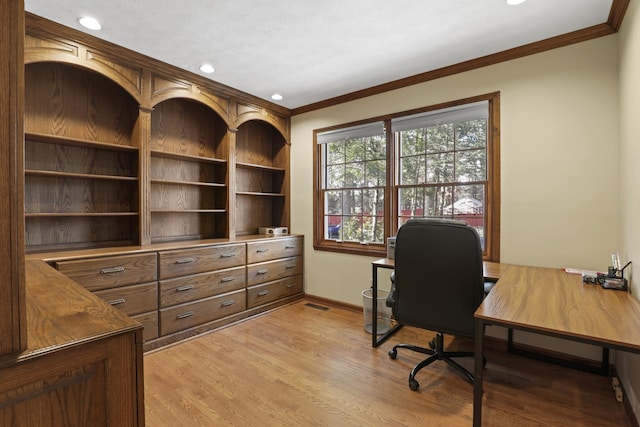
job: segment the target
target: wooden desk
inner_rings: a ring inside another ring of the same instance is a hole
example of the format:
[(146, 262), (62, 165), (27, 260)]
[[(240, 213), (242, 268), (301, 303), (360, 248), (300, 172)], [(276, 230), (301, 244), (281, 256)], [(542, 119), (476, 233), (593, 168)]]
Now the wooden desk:
[(511, 266), (501, 275), (500, 279), (475, 313), (475, 369), (473, 426), (481, 427), (484, 334), (486, 325), (496, 325), (564, 338), (595, 345), (636, 353), (640, 353), (640, 303), (627, 292), (604, 289), (597, 285), (584, 285), (579, 275), (568, 274), (559, 269), (517, 266)]
[[(400, 324), (396, 324), (387, 332), (379, 337), (375, 332), (377, 329), (377, 293), (378, 287), (377, 278), (378, 268), (391, 269), (395, 269), (395, 259), (384, 258), (372, 261), (372, 347), (376, 347), (381, 344), (403, 326)], [(483, 264), (484, 276), (485, 280), (492, 281), (497, 281), (510, 265), (486, 261)]]

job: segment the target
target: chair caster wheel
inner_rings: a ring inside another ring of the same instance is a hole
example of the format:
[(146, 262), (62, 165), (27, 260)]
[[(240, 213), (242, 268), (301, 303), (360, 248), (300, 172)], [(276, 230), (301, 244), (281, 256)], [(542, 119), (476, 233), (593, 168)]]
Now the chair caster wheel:
[(397, 355), (397, 350), (395, 349), (391, 349), (388, 353), (389, 357), (392, 359), (396, 359)]
[(419, 387), (419, 383), (414, 379), (410, 379), (409, 382), (409, 388), (413, 391), (417, 391)]

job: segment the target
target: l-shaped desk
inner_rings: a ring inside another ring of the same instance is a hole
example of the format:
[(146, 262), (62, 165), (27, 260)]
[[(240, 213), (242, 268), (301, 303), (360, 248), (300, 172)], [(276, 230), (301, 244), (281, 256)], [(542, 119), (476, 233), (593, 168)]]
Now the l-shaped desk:
[[(603, 347), (640, 354), (640, 302), (627, 292), (605, 289), (597, 285), (583, 284), (580, 276), (552, 268), (531, 267), (484, 262), (484, 279), (499, 279), (475, 313), (475, 328), (474, 351), (475, 355), (473, 421), (474, 427), (482, 426), (483, 358), (485, 325), (495, 325), (558, 337)], [(377, 295), (377, 268), (394, 268), (394, 261), (390, 259), (381, 259), (373, 262), (372, 295)], [(380, 338), (372, 333), (372, 346), (377, 347), (402, 325), (395, 325), (393, 329)], [(372, 320), (372, 330), (377, 331), (376, 314)], [(376, 298), (373, 298), (372, 312), (377, 313)]]

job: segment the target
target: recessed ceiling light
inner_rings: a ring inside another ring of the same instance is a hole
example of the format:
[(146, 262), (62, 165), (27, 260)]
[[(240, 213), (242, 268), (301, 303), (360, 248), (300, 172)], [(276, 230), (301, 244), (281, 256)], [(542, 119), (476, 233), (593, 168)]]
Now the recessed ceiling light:
[(272, 99), (278, 101), (283, 99), (283, 96), (281, 94), (277, 93), (276, 93), (271, 96)]
[(527, 0), (507, 0), (507, 4), (510, 5), (518, 5), (523, 3)]
[(205, 73), (209, 74), (214, 73), (215, 69), (214, 68), (211, 64), (204, 64), (200, 66), (200, 70)]
[(95, 30), (100, 30), (103, 28), (102, 27), (98, 20), (92, 17), (82, 17), (78, 19), (78, 21), (82, 26), (88, 29)]

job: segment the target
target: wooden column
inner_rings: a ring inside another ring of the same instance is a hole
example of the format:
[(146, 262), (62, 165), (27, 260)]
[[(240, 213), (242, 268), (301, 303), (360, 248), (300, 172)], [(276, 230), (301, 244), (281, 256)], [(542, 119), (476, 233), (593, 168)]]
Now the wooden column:
[(23, 164), (24, 56), (24, 0), (0, 0), (0, 59), (0, 94), (0, 176), (0, 340), (0, 358), (5, 355), (19, 352), (27, 347), (26, 328), (24, 274), (24, 170)]

